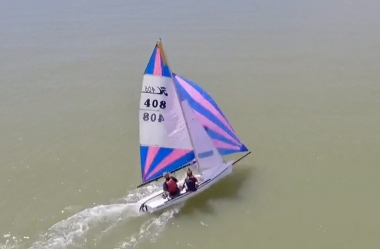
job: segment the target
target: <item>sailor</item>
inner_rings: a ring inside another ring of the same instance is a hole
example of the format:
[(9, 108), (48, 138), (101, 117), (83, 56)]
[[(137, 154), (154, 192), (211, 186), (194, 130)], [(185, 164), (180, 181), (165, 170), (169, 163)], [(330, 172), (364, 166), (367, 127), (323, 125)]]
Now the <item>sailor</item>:
[(171, 199), (176, 197), (179, 196), (181, 191), (177, 184), (178, 180), (173, 176), (170, 176), (168, 172), (165, 172), (163, 175), (164, 179), (165, 177), (165, 181), (163, 184), (163, 188), (164, 192), (163, 197), (165, 198), (169, 196)]
[(191, 170), (189, 168), (187, 172), (187, 177), (185, 179), (184, 183), (182, 187), (182, 190), (186, 185), (186, 192), (192, 192), (196, 191), (199, 185), (199, 182), (197, 178), (193, 175)]

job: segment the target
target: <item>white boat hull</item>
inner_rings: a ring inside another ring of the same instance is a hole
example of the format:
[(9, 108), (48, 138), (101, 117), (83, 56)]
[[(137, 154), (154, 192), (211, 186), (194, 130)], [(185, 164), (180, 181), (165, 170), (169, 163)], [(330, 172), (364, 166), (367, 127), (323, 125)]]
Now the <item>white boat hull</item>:
[[(186, 189), (183, 189), (178, 197), (172, 199), (162, 198), (163, 190), (158, 191), (144, 198), (137, 202), (140, 206), (140, 211), (152, 213), (160, 211), (174, 205), (185, 202), (187, 200), (199, 194), (207, 189), (228, 175), (232, 173), (233, 161), (229, 161), (224, 163), (216, 169), (213, 168), (204, 172), (204, 175), (208, 175), (208, 177), (200, 182), (200, 186), (198, 187), (197, 191), (191, 192), (186, 192)], [(179, 187), (183, 185), (184, 179), (178, 182)], [(195, 175), (197, 176), (199, 180), (199, 176)]]

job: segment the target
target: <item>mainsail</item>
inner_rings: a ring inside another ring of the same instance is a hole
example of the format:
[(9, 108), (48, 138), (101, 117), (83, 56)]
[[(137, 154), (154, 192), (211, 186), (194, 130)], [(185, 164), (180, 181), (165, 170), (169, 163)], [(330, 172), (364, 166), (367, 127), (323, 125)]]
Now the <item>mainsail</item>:
[(174, 81), (177, 90), (180, 97), (187, 100), (190, 106), (210, 137), (221, 155), (228, 155), (248, 151), (247, 147), (241, 142), (231, 125), (216, 103), (210, 95), (197, 84), (177, 74), (173, 73)]
[(180, 168), (194, 159), (194, 153), (175, 87), (173, 81), (172, 74), (163, 49), (161, 41), (158, 41), (155, 47), (148, 63), (143, 77), (142, 90), (140, 101), (139, 119), (140, 127), (140, 148), (141, 166), (142, 182), (147, 183), (162, 176), (162, 173), (166, 171), (172, 172)]

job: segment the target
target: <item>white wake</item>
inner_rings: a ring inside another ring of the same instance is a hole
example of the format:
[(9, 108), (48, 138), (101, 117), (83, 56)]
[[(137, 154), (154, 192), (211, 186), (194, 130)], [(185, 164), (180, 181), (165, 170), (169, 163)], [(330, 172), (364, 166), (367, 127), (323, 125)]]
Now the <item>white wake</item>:
[[(144, 187), (132, 191), (126, 196), (119, 199), (117, 204), (100, 205), (86, 209), (75, 214), (70, 217), (55, 224), (46, 231), (41, 232), (37, 240), (31, 246), (25, 247), (30, 242), (29, 237), (19, 237), (8, 234), (3, 235), (6, 240), (4, 244), (0, 243), (0, 249), (28, 248), (31, 249), (55, 249), (78, 248), (86, 248), (87, 243), (98, 244), (104, 236), (111, 234), (113, 229), (120, 226), (132, 218), (145, 214), (138, 211), (140, 206), (136, 202), (142, 198), (160, 189), (162, 185), (158, 184)], [(161, 215), (150, 218), (141, 225), (138, 231), (134, 231), (132, 235), (126, 236), (123, 242), (115, 245), (115, 249), (119, 249), (135, 247), (142, 242), (154, 242), (159, 236), (167, 223), (180, 209), (179, 207), (164, 211)], [(73, 209), (73, 207), (67, 207), (66, 209)]]
[(87, 209), (76, 214), (65, 220), (59, 222), (48, 229), (48, 231), (40, 236), (40, 240), (34, 243), (29, 249), (42, 249), (64, 248), (70, 245), (77, 247), (81, 247), (86, 243), (88, 239), (86, 236), (90, 230), (94, 230), (99, 229), (100, 225), (105, 224), (107, 229), (98, 232), (103, 232), (117, 225), (117, 223), (130, 217), (137, 216), (138, 207), (134, 204), (130, 204), (122, 204), (102, 205)]
[(127, 248), (136, 247), (142, 242), (146, 241), (155, 242), (161, 233), (163, 231), (164, 227), (173, 216), (175, 214), (179, 212), (180, 208), (177, 208), (173, 210), (168, 210), (166, 211), (158, 217), (154, 217), (150, 219), (141, 225), (140, 230), (132, 235), (126, 238), (125, 241), (120, 243), (115, 249), (123, 249)]
[[(158, 190), (160, 186), (150, 186), (145, 188), (141, 188), (130, 192), (126, 197), (122, 198), (124, 203), (105, 205), (101, 205), (86, 209), (68, 218), (57, 223), (44, 232), (40, 235), (38, 241), (33, 243), (30, 249), (45, 249), (84, 248), (87, 243), (94, 243), (101, 240), (101, 238), (111, 232), (112, 230), (130, 219), (145, 214), (139, 212), (139, 205), (135, 203), (131, 203)], [(158, 236), (166, 222), (171, 218), (170, 211), (166, 211), (162, 215), (150, 219), (140, 226), (140, 231), (128, 238), (126, 243), (137, 245), (145, 236), (152, 241)], [(120, 248), (124, 248), (122, 243)]]

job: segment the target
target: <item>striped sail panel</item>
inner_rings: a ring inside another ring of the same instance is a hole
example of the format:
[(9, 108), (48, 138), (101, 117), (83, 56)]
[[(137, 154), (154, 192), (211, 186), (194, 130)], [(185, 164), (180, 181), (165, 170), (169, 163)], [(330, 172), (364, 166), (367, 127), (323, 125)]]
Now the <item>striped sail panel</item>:
[(181, 158), (194, 150), (192, 146), (185, 122), (176, 90), (171, 76), (171, 72), (164, 54), (162, 47), (161, 42), (157, 42), (143, 76), (142, 89), (140, 97), (139, 120), (139, 129), (140, 151), (142, 176), (144, 183), (155, 177), (165, 171), (172, 171), (182, 166), (181, 162), (188, 163), (187, 157)]
[(245, 145), (240, 140), (227, 119), (210, 95), (198, 85), (191, 81), (173, 73), (174, 81), (180, 96), (188, 101), (196, 116), (204, 127), (216, 147), (221, 155), (226, 155), (248, 151)]
[(141, 166), (142, 178), (143, 182), (147, 182), (156, 178), (161, 177), (164, 172), (169, 172), (174, 171), (186, 164), (190, 162), (194, 159), (194, 153), (192, 150), (178, 149), (166, 148), (150, 146), (140, 146), (141, 162)]
[(215, 146), (212, 140), (207, 133), (200, 121), (195, 115), (193, 110), (186, 99), (184, 100), (181, 99), (181, 103), (185, 119), (187, 123), (190, 135), (192, 140), (194, 151), (195, 156), (197, 160), (198, 165), (198, 169), (202, 172), (208, 169), (212, 168), (216, 168), (223, 164), (223, 159), (218, 150)]
[(146, 69), (144, 73), (145, 74), (160, 76), (171, 77), (171, 73), (164, 53), (163, 48), (160, 42), (157, 42), (157, 43), (152, 53), (149, 61), (147, 65)]

